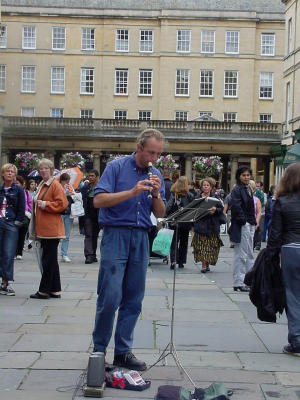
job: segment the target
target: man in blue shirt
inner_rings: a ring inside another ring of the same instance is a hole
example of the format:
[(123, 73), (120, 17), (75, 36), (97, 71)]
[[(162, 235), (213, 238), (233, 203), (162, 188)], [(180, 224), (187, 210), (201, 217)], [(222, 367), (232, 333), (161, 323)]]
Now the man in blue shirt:
[(103, 228), (103, 234), (101, 244), (101, 258), (97, 289), (98, 297), (93, 338), (95, 351), (105, 352), (112, 334), (115, 313), (118, 308), (118, 315), (115, 333), (115, 347), (113, 364), (117, 366), (141, 371), (146, 369), (146, 363), (137, 359), (132, 353), (133, 333), (136, 323), (141, 311), (145, 288), (146, 274), (149, 258), (149, 252), (148, 231), (152, 225), (150, 218), (151, 210), (157, 218), (164, 216), (165, 212), (164, 183), (160, 172), (154, 167), (152, 177), (147, 176), (149, 161), (154, 165), (160, 156), (164, 146), (164, 137), (161, 132), (153, 129), (147, 129), (141, 133), (137, 139), (137, 147), (136, 152), (129, 156), (114, 160), (108, 164), (94, 191), (94, 207), (100, 208), (99, 219)]

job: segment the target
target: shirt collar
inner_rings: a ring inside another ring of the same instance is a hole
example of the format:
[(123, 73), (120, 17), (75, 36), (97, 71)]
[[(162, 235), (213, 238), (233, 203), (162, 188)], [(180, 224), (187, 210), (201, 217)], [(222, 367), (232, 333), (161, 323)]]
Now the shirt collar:
[(142, 173), (146, 173), (147, 172), (147, 168), (146, 167), (144, 168), (140, 168), (137, 164), (135, 156), (136, 152), (134, 152), (128, 157), (130, 157), (133, 168), (135, 170)]

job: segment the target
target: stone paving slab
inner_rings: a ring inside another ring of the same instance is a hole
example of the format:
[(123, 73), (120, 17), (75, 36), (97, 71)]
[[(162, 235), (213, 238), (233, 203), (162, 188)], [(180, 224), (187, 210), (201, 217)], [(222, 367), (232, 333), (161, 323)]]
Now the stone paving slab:
[(83, 370), (87, 367), (89, 354), (86, 352), (42, 352), (39, 357), (32, 366), (32, 369), (51, 370)]
[(274, 400), (274, 398), (278, 399), (291, 400), (299, 400), (299, 396), (298, 395), (294, 390), (290, 388), (286, 388), (278, 385), (261, 385), (264, 395), (266, 400)]
[(7, 351), (11, 349), (15, 343), (19, 340), (22, 335), (21, 334), (5, 333), (0, 333), (0, 351)]
[[(241, 369), (226, 368), (225, 365), (223, 368), (219, 368), (211, 367), (213, 368), (201, 367), (194, 368), (189, 367), (185, 368), (188, 374), (190, 375), (194, 382), (223, 382), (225, 383), (230, 382), (252, 384), (263, 384), (261, 383), (275, 384), (276, 382), (275, 376), (270, 372), (245, 371)], [(145, 372), (143, 375), (146, 379), (162, 379), (167, 380), (172, 379), (181, 380), (182, 378), (177, 368), (169, 366), (164, 367), (157, 367)]]
[[(23, 305), (15, 307), (11, 306), (12, 307), (1, 307), (0, 310), (0, 320), (4, 321), (8, 319), (9, 320), (15, 321), (15, 319), (19, 317), (23, 317), (23, 319), (26, 315), (26, 318), (32, 316), (41, 316), (43, 313), (45, 302), (44, 303), (36, 304), (38, 303), (31, 304), (27, 304), (27, 303)], [(2, 300), (2, 295), (1, 298)]]
[[(300, 372), (300, 362), (299, 358), (291, 356), (287, 357), (287, 354), (255, 353), (238, 353), (237, 355), (240, 360), (242, 364), (244, 369), (248, 370), (265, 371), (277, 371), (296, 372)], [(300, 384), (300, 373), (299, 375), (299, 386)]]
[(59, 391), (64, 392), (68, 390), (69, 392), (69, 398), (71, 398), (71, 393), (73, 393), (79, 381), (82, 371), (63, 370), (32, 370), (21, 385), (20, 389), (25, 391), (28, 390), (32, 391), (36, 390), (41, 391), (49, 391), (54, 392)]
[[(29, 372), (25, 369), (1, 369), (0, 372), (0, 394), (3, 389), (5, 391), (17, 389), (20, 385), (27, 374)], [(0, 397), (1, 399), (5, 399), (5, 397)]]
[[(276, 377), (282, 385), (287, 386), (300, 386), (300, 372), (290, 373), (292, 372), (279, 372), (275, 373), (275, 375)], [(300, 388), (298, 388), (299, 394), (300, 396)], [(298, 368), (298, 372), (299, 370), (300, 368)]]
[(287, 339), (288, 331), (286, 325), (278, 324), (255, 324), (255, 323), (251, 325), (257, 333), (259, 337), (271, 353), (282, 353), (283, 346), (287, 344)]
[[(88, 350), (91, 340), (91, 335), (68, 335), (46, 334), (42, 335), (32, 334), (24, 334), (16, 344), (11, 347), (11, 351), (67, 351), (79, 351), (79, 352)], [(1, 335), (0, 337), (0, 347), (1, 345)]]
[(64, 316), (78, 316), (76, 317), (85, 316), (90, 316), (94, 318), (95, 316), (95, 311), (94, 309), (90, 309), (87, 307), (78, 307), (80, 306), (73, 307), (65, 306), (67, 307), (52, 306), (48, 306), (43, 309), (43, 315)]
[[(185, 322), (187, 323), (176, 322), (174, 329), (174, 342), (178, 349), (196, 350), (219, 351), (230, 351), (263, 352), (267, 351), (265, 347), (252, 330), (250, 330), (247, 324), (237, 326), (231, 325), (208, 324), (196, 322)], [(170, 336), (169, 329), (163, 326), (157, 325), (156, 340), (158, 348), (164, 348), (168, 343)], [(222, 334), (220, 337), (220, 331), (221, 330)]]
[[(231, 352), (226, 352), (192, 351), (187, 351), (177, 350), (177, 356), (183, 366), (188, 367), (205, 367), (242, 369), (242, 364), (238, 357), (235, 353)], [(147, 365), (150, 365), (158, 359), (157, 355), (155, 359), (153, 354), (151, 355), (151, 362), (149, 357), (144, 356), (143, 358), (147, 363)], [(168, 366), (176, 366), (173, 356), (169, 355), (165, 361)], [(162, 365), (162, 362), (159, 364)]]
[(48, 322), (45, 324), (23, 324), (18, 330), (19, 333), (35, 334), (52, 335), (50, 334), (63, 335), (82, 335), (89, 334), (92, 332), (94, 324), (92, 323), (84, 324), (80, 323), (74, 324), (76, 323), (71, 323), (66, 325), (65, 323), (57, 324), (59, 323), (53, 324), (49, 324)]
[[(38, 360), (40, 356), (40, 354), (36, 352), (1, 352), (0, 355), (0, 363), (1, 369), (23, 369), (31, 367), (34, 363), (34, 362)], [(0, 369), (0, 373), (1, 375), (1, 371)]]
[(69, 315), (71, 316), (65, 315), (58, 315), (52, 314), (47, 317), (47, 324), (77, 324), (88, 325), (92, 324), (93, 326), (94, 322), (95, 316), (91, 314), (86, 316), (87, 315)]
[[(71, 396), (71, 391), (65, 392), (49, 392), (41, 391), (35, 390), (37, 391), (21, 390), (0, 390), (0, 399), (11, 400), (66, 400), (70, 400), (72, 395)], [(86, 398), (83, 399), (86, 400)]]
[[(202, 310), (176, 309), (175, 312), (175, 323), (180, 322), (196, 321), (199, 322), (216, 323), (220, 324), (224, 323), (229, 324), (236, 324), (245, 323), (245, 319), (241, 313), (237, 310), (233, 311)], [(142, 309), (141, 320), (170, 321), (171, 317), (171, 310), (167, 309), (161, 309), (157, 310), (153, 309)]]

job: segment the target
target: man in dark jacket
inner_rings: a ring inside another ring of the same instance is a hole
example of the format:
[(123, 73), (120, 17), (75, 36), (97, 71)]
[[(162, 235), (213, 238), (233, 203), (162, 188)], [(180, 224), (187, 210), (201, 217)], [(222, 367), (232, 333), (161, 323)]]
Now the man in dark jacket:
[(96, 170), (91, 170), (88, 174), (89, 183), (84, 186), (81, 191), (82, 195), (83, 202), (83, 206), (85, 211), (84, 228), (85, 237), (84, 242), (84, 246), (85, 264), (90, 264), (98, 261), (96, 255), (97, 245), (100, 228), (98, 222), (98, 210), (93, 206), (94, 191), (99, 179), (99, 172)]

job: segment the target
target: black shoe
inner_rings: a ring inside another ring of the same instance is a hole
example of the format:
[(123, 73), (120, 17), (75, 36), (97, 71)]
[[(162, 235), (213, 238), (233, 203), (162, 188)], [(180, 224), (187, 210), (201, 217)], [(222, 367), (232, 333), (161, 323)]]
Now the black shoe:
[(94, 262), (94, 258), (91, 256), (87, 256), (85, 262), (85, 264), (92, 264)]
[(93, 257), (93, 262), (98, 262), (98, 260), (96, 256)]
[(136, 358), (133, 353), (126, 353), (128, 354), (123, 354), (115, 355), (114, 358), (113, 365), (120, 367), (134, 370), (139, 371), (143, 371), (147, 369), (146, 363)]
[(170, 269), (173, 270), (174, 270), (174, 269), (176, 265), (176, 263), (175, 262), (171, 262)]
[(51, 293), (48, 295), (52, 298), (57, 298), (57, 299), (62, 297), (60, 296), (62, 295), (58, 294)]
[(43, 295), (38, 292), (37, 292), (34, 294), (30, 295), (30, 298), (35, 299), (48, 299), (51, 297), (48, 295)]
[(296, 346), (298, 347), (291, 345), (293, 344), (289, 344), (285, 346), (284, 345), (283, 351), (285, 354), (289, 354), (295, 356), (300, 357), (300, 346)]
[(237, 287), (233, 287), (234, 291), (246, 292), (250, 292), (250, 288), (246, 286), (239, 286)]
[(260, 246), (256, 246), (255, 249), (255, 250), (260, 251)]
[(210, 272), (210, 267), (208, 265), (206, 268), (206, 272)]
[(207, 272), (207, 268), (202, 268), (201, 271), (201, 273), (206, 273)]
[(180, 268), (184, 268), (184, 264), (183, 263), (179, 263), (178, 267)]

